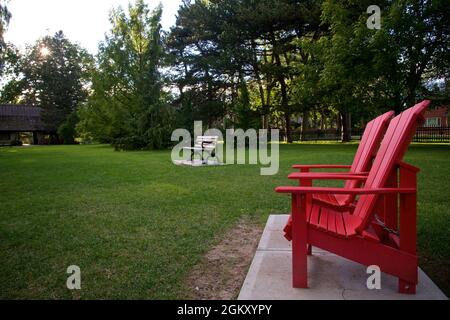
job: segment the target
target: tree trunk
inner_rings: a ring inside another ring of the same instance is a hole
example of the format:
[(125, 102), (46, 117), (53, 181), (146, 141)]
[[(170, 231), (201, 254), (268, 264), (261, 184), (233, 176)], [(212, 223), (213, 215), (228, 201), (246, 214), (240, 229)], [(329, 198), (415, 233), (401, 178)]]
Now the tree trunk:
[(262, 129), (269, 129), (269, 114), (267, 111), (262, 117), (262, 127), (263, 125)]
[(316, 131), (317, 130), (319, 126), (318, 125), (318, 119), (317, 112), (314, 111), (313, 114), (313, 127)]
[(265, 113), (265, 125), (266, 129), (269, 129), (270, 118), (270, 114), (271, 104), (272, 103), (271, 98), (272, 85), (271, 84), (267, 84), (266, 93), (266, 99), (265, 101), (266, 103), (264, 111)]
[(286, 124), (285, 127), (285, 131), (287, 139), (287, 143), (292, 143), (293, 141), (291, 133), (291, 123), (290, 125), (291, 119), (291, 113), (286, 111), (285, 114), (285, 120)]
[(342, 129), (341, 131), (342, 135), (342, 142), (349, 142), (351, 139), (351, 114), (348, 112), (343, 112), (345, 113), (341, 113), (341, 117)]
[(302, 117), (302, 128), (301, 141), (305, 141), (306, 140), (305, 137), (306, 131), (308, 127), (308, 112), (306, 111), (304, 111)]
[[(281, 102), (282, 108), (284, 111), (285, 116), (287, 141), (288, 143), (292, 143), (292, 138), (290, 134), (291, 132), (291, 116), (292, 114), (289, 107), (288, 97), (287, 90), (287, 86), (284, 78), (281, 74), (278, 78), (281, 88)], [(279, 64), (280, 67), (281, 65), (281, 61), (280, 63), (279, 57), (277, 60)]]
[(276, 70), (276, 77), (280, 85), (281, 93), (281, 108), (284, 113), (285, 117), (285, 123), (287, 139), (287, 143), (292, 143), (292, 138), (290, 134), (291, 132), (291, 125), (290, 120), (292, 113), (289, 106), (288, 95), (288, 90), (285, 77), (281, 70), (282, 66), (280, 55), (277, 51), (278, 51), (278, 44), (274, 32), (271, 33), (272, 43), (273, 55), (277, 69)]
[(264, 129), (268, 129), (268, 111), (266, 111), (266, 102), (265, 98), (264, 87), (261, 79), (259, 67), (258, 62), (259, 64), (258, 59), (256, 51), (256, 44), (254, 40), (252, 40), (253, 58), (253, 67), (255, 75), (256, 80), (258, 85), (259, 93), (261, 101), (261, 110), (262, 114), (261, 121), (263, 130)]

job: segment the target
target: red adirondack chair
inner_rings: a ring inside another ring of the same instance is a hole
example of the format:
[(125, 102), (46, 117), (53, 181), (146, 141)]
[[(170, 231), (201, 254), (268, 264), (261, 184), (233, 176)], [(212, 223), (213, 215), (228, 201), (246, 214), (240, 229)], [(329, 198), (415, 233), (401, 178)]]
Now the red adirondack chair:
[[(301, 173), (308, 173), (312, 169), (351, 169), (347, 172), (335, 172), (339, 175), (345, 174), (352, 175), (367, 175), (385, 132), (390, 121), (394, 115), (394, 111), (390, 111), (369, 122), (366, 126), (365, 130), (351, 166), (349, 165), (294, 165), (293, 168), (300, 169)], [(353, 203), (356, 195), (348, 194), (316, 194), (311, 197), (311, 200), (316, 203), (320, 203), (325, 206), (330, 206), (334, 209), (341, 211), (345, 210), (349, 210), (349, 206)], [(292, 240), (291, 227), (292, 229), (292, 218), (290, 217), (287, 224), (284, 229), (285, 236), (288, 240)], [(346, 180), (345, 184), (345, 188), (356, 188), (361, 186), (361, 180)], [(312, 186), (312, 179), (308, 180), (303, 174), (299, 176), (300, 186)], [(294, 179), (295, 175), (289, 176)]]
[[(313, 245), (364, 265), (377, 265), (384, 272), (399, 278), (399, 292), (414, 294), (418, 280), (418, 261), (416, 253), (416, 200), (417, 186), (416, 177), (419, 169), (402, 161), (419, 123), (423, 121), (423, 114), (431, 101), (423, 101), (399, 115), (391, 121), (368, 176), (360, 175), (349, 176), (324, 173), (316, 173), (314, 177), (308, 174), (306, 179), (348, 179), (364, 181), (364, 186), (360, 188), (295, 187), (291, 186), (275, 188), (277, 193), (288, 193), (292, 195), (292, 230), (293, 286), (297, 288), (307, 288), (307, 263), (308, 245)], [(355, 209), (352, 213), (348, 211), (337, 211), (312, 202), (307, 202), (307, 195), (316, 195), (319, 194), (349, 194), (359, 196), (359, 200), (355, 201)]]

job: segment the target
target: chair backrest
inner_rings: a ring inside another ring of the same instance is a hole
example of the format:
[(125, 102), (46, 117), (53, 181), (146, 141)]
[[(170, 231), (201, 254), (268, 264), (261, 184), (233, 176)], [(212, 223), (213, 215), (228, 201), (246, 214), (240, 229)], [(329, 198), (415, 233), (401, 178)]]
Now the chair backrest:
[[(354, 159), (350, 172), (367, 172), (370, 170), (372, 162), (380, 145), (382, 139), (385, 133), (389, 123), (395, 113), (390, 111), (369, 122), (366, 126), (360, 143), (356, 153)], [(357, 188), (361, 186), (361, 181), (355, 180), (347, 180), (345, 183), (345, 188)], [(355, 196), (347, 195), (342, 199), (348, 204), (354, 200)]]
[[(385, 186), (390, 174), (394, 170), (396, 161), (402, 160), (415, 134), (417, 128), (420, 123), (424, 121), (423, 115), (426, 109), (429, 105), (431, 101), (425, 100), (400, 114), (391, 121), (382, 142), (372, 166), (365, 184), (363, 188), (369, 189), (376, 188), (381, 188)], [(373, 210), (378, 199), (378, 195), (364, 195), (360, 197), (355, 209), (354, 216), (360, 217), (360, 222), (356, 229), (358, 232), (362, 232), (370, 222), (373, 214)]]
[[(375, 156), (390, 121), (395, 114), (392, 110), (371, 121), (367, 124), (359, 146), (354, 158), (354, 159), (350, 172), (367, 172), (370, 170), (372, 162)], [(346, 182), (345, 188), (356, 188), (358, 181), (352, 180)]]

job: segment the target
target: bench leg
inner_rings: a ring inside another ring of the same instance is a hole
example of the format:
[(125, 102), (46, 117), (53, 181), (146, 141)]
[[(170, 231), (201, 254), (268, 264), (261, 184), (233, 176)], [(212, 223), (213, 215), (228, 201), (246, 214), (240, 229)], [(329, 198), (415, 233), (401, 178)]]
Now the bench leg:
[(208, 163), (209, 159), (216, 159), (217, 163), (218, 162), (218, 158), (216, 157), (215, 153), (213, 153), (207, 152), (207, 156), (205, 162), (206, 163)]
[(196, 154), (197, 154), (201, 157), (202, 163), (204, 162), (203, 157), (203, 152), (200, 152), (200, 153), (197, 151), (193, 150), (191, 154), (191, 161), (194, 162)]

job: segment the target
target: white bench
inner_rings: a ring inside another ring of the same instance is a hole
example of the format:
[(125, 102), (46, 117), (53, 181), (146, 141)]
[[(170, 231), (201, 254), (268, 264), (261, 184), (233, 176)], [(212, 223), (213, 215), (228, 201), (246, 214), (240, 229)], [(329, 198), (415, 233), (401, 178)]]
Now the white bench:
[[(191, 161), (194, 161), (195, 154), (199, 154), (201, 157), (202, 163), (207, 163), (208, 159), (216, 157), (216, 147), (218, 142), (219, 136), (198, 136), (195, 143), (194, 147), (186, 147), (182, 149), (191, 150)], [(206, 160), (205, 157), (205, 152), (206, 154)]]

